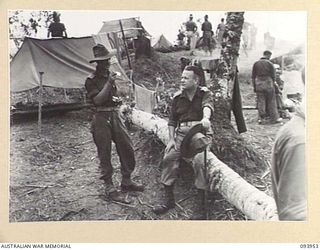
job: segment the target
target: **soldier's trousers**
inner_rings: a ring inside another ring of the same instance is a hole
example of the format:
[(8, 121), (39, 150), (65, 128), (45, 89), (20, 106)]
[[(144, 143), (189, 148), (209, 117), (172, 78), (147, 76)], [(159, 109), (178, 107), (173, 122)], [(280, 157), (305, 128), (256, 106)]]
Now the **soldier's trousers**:
[(256, 80), (256, 87), (257, 103), (258, 113), (260, 118), (265, 118), (269, 116), (272, 121), (276, 121), (279, 117), (277, 106), (275, 90), (272, 79), (271, 77), (257, 77)]
[[(181, 157), (180, 148), (182, 140), (190, 129), (190, 127), (177, 128), (175, 140), (177, 148), (177, 150), (173, 148), (166, 154), (165, 154), (161, 164), (162, 166), (162, 172), (160, 182), (165, 185), (169, 186), (173, 185), (176, 180), (178, 176), (179, 168)], [(193, 158), (183, 158), (183, 159), (189, 163), (191, 163), (194, 171), (195, 180), (195, 184), (196, 188), (201, 189), (206, 189), (207, 187), (206, 169), (204, 168), (204, 164), (193, 164)], [(202, 157), (204, 160), (204, 152), (202, 152)]]
[(130, 139), (121, 120), (117, 111), (104, 111), (102, 112), (97, 112), (94, 117), (92, 123), (92, 132), (94, 141), (96, 145), (100, 162), (101, 173), (102, 173), (101, 179), (106, 181), (110, 181), (112, 177), (113, 169), (111, 162), (111, 152), (112, 140), (115, 144), (116, 148), (120, 161), (121, 165), (121, 171), (123, 179), (130, 179), (130, 176), (133, 171), (135, 167), (135, 163), (134, 150)]

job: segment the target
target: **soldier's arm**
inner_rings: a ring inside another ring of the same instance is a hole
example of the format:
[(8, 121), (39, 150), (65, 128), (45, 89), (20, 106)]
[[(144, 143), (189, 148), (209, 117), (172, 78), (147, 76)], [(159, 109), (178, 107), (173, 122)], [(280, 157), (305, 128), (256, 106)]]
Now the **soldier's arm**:
[(211, 118), (211, 114), (212, 114), (214, 110), (213, 105), (213, 93), (206, 87), (201, 87), (201, 91), (204, 91), (205, 93), (202, 100), (203, 116), (209, 119)]
[(88, 98), (92, 99), (93, 103), (98, 106), (103, 104), (107, 99), (110, 95), (111, 89), (112, 89), (112, 85), (111, 81), (107, 81), (102, 90), (100, 92), (98, 89), (94, 83), (93, 83), (91, 78), (89, 76), (86, 81), (85, 86), (88, 93)]
[(176, 99), (174, 99), (172, 103), (169, 119), (168, 123), (169, 137), (169, 141), (166, 147), (165, 152), (166, 153), (167, 153), (173, 148), (175, 148), (177, 150), (174, 138), (175, 138), (175, 130), (177, 126), (178, 122), (178, 120), (177, 115), (175, 111), (176, 111)]
[(110, 95), (110, 94), (112, 87), (112, 83), (111, 85), (110, 81), (107, 81), (102, 90), (93, 98), (93, 102), (97, 105), (102, 105), (107, 99)]
[(201, 121), (202, 124), (204, 128), (209, 129), (211, 125), (210, 119), (213, 113), (213, 95), (211, 91), (207, 88), (205, 87), (200, 88), (205, 92), (202, 102), (203, 113), (203, 117)]

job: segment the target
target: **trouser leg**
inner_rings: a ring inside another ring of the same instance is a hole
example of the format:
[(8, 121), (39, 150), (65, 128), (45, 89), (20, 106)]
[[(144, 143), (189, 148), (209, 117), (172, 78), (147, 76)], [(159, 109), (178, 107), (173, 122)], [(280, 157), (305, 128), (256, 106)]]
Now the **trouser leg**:
[(116, 149), (119, 156), (120, 161), (121, 165), (121, 172), (124, 179), (130, 179), (131, 174), (133, 171), (135, 167), (135, 160), (134, 151), (131, 140), (124, 126), (117, 113), (113, 113), (113, 140), (115, 143)]
[(276, 97), (274, 88), (273, 88), (269, 90), (268, 89), (267, 96), (267, 101), (268, 113), (270, 116), (271, 121), (276, 121), (279, 117), (279, 113), (278, 113)]
[(171, 149), (164, 157), (164, 158), (161, 164), (162, 166), (162, 172), (160, 180), (161, 183), (167, 186), (171, 186), (174, 183), (178, 176), (178, 173), (180, 161), (180, 152), (179, 150)]
[(191, 45), (190, 43), (191, 50), (194, 50), (196, 46), (196, 42), (197, 40), (194, 34), (193, 34), (191, 38)]
[(267, 114), (266, 109), (266, 97), (265, 93), (261, 91), (262, 92), (258, 91), (260, 92), (257, 91), (256, 93), (257, 97), (257, 105), (259, 118), (262, 119), (266, 118)]
[(113, 170), (111, 162), (111, 127), (110, 122), (107, 118), (100, 114), (96, 114), (93, 122), (93, 126), (92, 130), (93, 138), (97, 148), (99, 160), (100, 160), (101, 178), (102, 179), (108, 182), (111, 180)]
[(207, 174), (207, 170), (206, 168), (207, 164), (205, 164), (204, 159), (204, 152), (197, 154), (197, 159), (199, 159), (200, 160), (196, 161), (193, 160), (192, 168), (193, 167), (195, 182), (194, 181), (195, 186), (197, 189), (201, 189), (203, 190), (208, 189), (208, 186), (207, 181), (208, 183)]

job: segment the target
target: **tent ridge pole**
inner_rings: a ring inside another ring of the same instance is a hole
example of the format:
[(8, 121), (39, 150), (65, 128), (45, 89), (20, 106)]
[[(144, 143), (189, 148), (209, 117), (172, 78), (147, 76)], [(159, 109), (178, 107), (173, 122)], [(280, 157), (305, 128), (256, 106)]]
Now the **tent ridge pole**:
[(38, 109), (38, 134), (41, 135), (42, 119), (42, 108), (43, 86), (43, 76), (44, 72), (39, 72), (40, 76), (39, 92)]

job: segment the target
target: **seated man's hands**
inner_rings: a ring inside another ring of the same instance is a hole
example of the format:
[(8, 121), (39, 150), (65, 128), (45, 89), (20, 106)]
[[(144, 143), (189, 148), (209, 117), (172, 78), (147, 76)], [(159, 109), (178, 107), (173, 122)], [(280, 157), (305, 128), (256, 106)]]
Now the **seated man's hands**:
[(176, 150), (177, 150), (176, 144), (174, 140), (175, 139), (171, 139), (171, 141), (170, 139), (166, 147), (165, 151), (166, 155), (172, 148)]
[(210, 128), (211, 124), (210, 120), (206, 117), (205, 117), (200, 121), (202, 124), (203, 127), (207, 132)]

